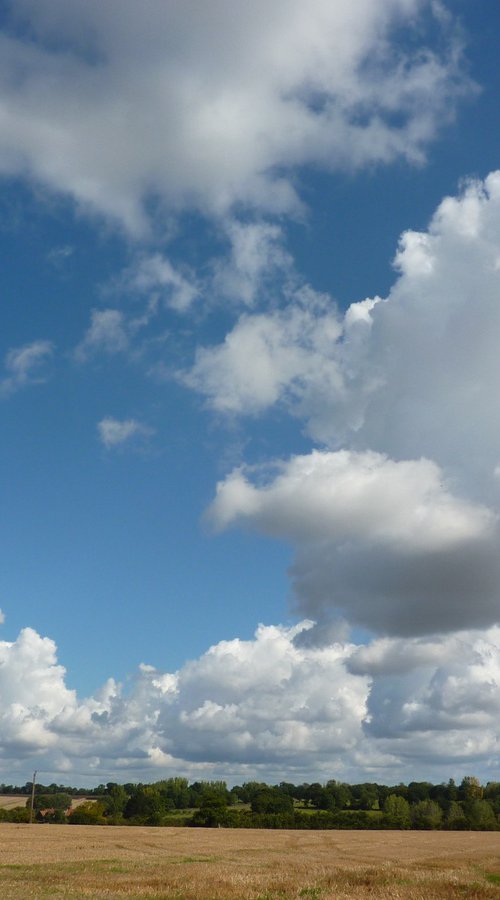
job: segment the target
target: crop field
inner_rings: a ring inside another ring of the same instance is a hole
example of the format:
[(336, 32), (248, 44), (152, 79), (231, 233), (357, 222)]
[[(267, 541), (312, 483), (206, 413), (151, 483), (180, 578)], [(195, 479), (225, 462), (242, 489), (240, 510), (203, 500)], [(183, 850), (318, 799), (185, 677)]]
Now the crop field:
[(346, 898), (400, 898), (404, 900), (430, 900), (434, 898), (500, 898), (500, 833), (392, 832), (346, 831), (314, 832), (172, 828), (34, 825), (0, 824), (0, 897), (5, 898), (107, 898), (162, 898), (166, 900), (282, 900), (287, 897), (314, 900), (342, 900)]
[[(0, 795), (0, 808), (3, 809), (10, 810), (19, 807), (25, 807), (29, 798), (25, 795)], [(73, 797), (71, 804), (71, 808), (73, 809), (86, 802), (89, 802), (86, 797)], [(94, 802), (92, 798), (90, 802)]]
[(4, 809), (9, 810), (13, 809), (17, 807), (25, 807), (28, 797), (25, 795), (0, 795), (0, 808)]

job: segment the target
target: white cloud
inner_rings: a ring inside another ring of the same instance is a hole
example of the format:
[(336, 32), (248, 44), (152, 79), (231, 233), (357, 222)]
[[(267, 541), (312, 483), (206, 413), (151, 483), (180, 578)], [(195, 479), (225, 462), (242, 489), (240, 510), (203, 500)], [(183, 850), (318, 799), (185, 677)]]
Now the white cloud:
[[(194, 207), (219, 215), (242, 203), (267, 212), (286, 212), (299, 206), (290, 170), (308, 164), (352, 168), (402, 157), (419, 162), (442, 123), (452, 116), (457, 97), (469, 87), (460, 71), (460, 49), (442, 16), (435, 17), (434, 29), (445, 28), (444, 42), (422, 37), (422, 20), (437, 7), (428, 0), (360, 0), (354, 7), (339, 0), (313, 0), (306, 6), (299, 0), (275, 0), (271, 8), (263, 0), (247, 3), (219, 0), (206, 8), (193, 0), (149, 0), (147, 17), (134, 0), (103, 4), (92, 0), (15, 0), (0, 48), (0, 171), (5, 174), (29, 174), (37, 182), (72, 196), (84, 207), (112, 216), (134, 232), (144, 230), (152, 198), (168, 208)], [(390, 42), (393, 30), (400, 36), (402, 27), (413, 37), (415, 50), (395, 49)]]
[(220, 347), (198, 348), (193, 368), (179, 375), (184, 384), (206, 394), (210, 406), (220, 413), (257, 414), (285, 397), (293, 407), (305, 405), (315, 385), (335, 392), (341, 389), (341, 376), (338, 364), (332, 355), (332, 349), (341, 333), (341, 326), (335, 306), (327, 296), (318, 294), (308, 288), (294, 290), (294, 300), (288, 307), (267, 313), (244, 314)]
[(490, 509), (454, 495), (436, 464), (428, 460), (395, 461), (375, 452), (315, 452), (276, 464), (271, 471), (237, 469), (220, 484), (208, 515), (218, 528), (236, 525), (250, 526), (270, 536), (290, 540), (297, 550), (292, 573), (299, 611), (316, 619), (340, 615), (377, 631), (411, 635), (454, 630), (491, 624), (500, 618), (497, 516)]
[(134, 270), (128, 272), (128, 286), (142, 293), (161, 297), (166, 304), (178, 312), (186, 312), (199, 295), (199, 289), (191, 272), (187, 277), (176, 269), (167, 258), (158, 253), (152, 255), (142, 257), (138, 262)]
[(224, 223), (223, 230), (229, 242), (230, 252), (228, 259), (219, 258), (214, 265), (211, 289), (214, 294), (247, 306), (253, 306), (265, 291), (267, 305), (276, 275), (286, 275), (292, 271), (292, 259), (283, 247), (283, 232), (278, 226), (263, 222), (250, 222), (242, 223), (233, 219)]
[(497, 466), (500, 426), (496, 410), (495, 386), (500, 380), (500, 357), (497, 351), (500, 335), (500, 254), (497, 246), (500, 229), (500, 173), (493, 172), (482, 182), (468, 182), (457, 197), (447, 197), (439, 206), (426, 232), (404, 232), (394, 261), (399, 275), (387, 298), (374, 298), (351, 304), (343, 317), (323, 297), (323, 310), (313, 302), (308, 309), (293, 290), (286, 305), (278, 311), (242, 316), (221, 345), (199, 349), (186, 383), (203, 393), (212, 409), (242, 414), (260, 412), (279, 402), (304, 421), (312, 438), (331, 448), (373, 449), (399, 459), (427, 457), (436, 461), (459, 480), (461, 489), (488, 501), (498, 482), (494, 474)]
[(495, 387), (500, 381), (500, 316), (499, 293), (500, 173), (491, 173), (484, 182), (468, 182), (457, 197), (448, 197), (440, 204), (425, 233), (405, 232), (394, 261), (399, 275), (389, 295), (352, 304), (342, 318), (328, 298), (318, 298), (307, 288), (291, 288), (287, 305), (275, 311), (243, 315), (221, 345), (199, 349), (192, 370), (183, 376), (185, 383), (203, 393), (214, 410), (236, 414), (258, 414), (279, 403), (306, 421), (309, 434), (336, 452), (320, 452), (277, 464), (277, 478), (256, 474), (256, 485), (251, 484), (252, 470), (233, 473), (220, 488), (212, 510), (219, 524), (246, 524), (294, 543), (297, 553), (292, 575), (300, 611), (320, 620), (318, 638), (333, 626), (328, 617), (339, 614), (380, 632), (412, 634), (485, 626), (500, 620), (500, 571), (497, 559), (499, 425)]
[(230, 766), (243, 773), (250, 766), (286, 767), (311, 763), (345, 766), (344, 755), (362, 737), (361, 722), (365, 713), (368, 679), (347, 672), (343, 664), (351, 649), (340, 645), (321, 650), (296, 648), (293, 641), (300, 628), (260, 627), (253, 641), (226, 641), (212, 647), (199, 659), (188, 663), (175, 674), (162, 673), (143, 665), (128, 695), (112, 679), (93, 697), (81, 701), (65, 685), (65, 670), (56, 663), (54, 643), (26, 628), (15, 642), (0, 644), (0, 695), (2, 699), (2, 724), (0, 744), (0, 768), (36, 755), (39, 768), (49, 772), (70, 765), (70, 771), (86, 771), (122, 773), (125, 781), (133, 770), (154, 779), (155, 771), (196, 774), (199, 766), (208, 772)]
[(80, 362), (85, 362), (90, 356), (103, 352), (109, 354), (125, 352), (129, 346), (129, 339), (126, 318), (121, 311), (114, 309), (95, 310), (91, 311), (91, 323), (84, 337), (74, 352), (75, 359)]
[(499, 749), (500, 630), (496, 627), (484, 632), (462, 632), (454, 637), (376, 641), (367, 647), (343, 642), (321, 648), (304, 646), (300, 641), (313, 623), (306, 621), (295, 627), (259, 626), (253, 640), (222, 641), (172, 674), (143, 664), (126, 692), (111, 677), (94, 696), (82, 699), (66, 686), (66, 671), (57, 662), (55, 643), (27, 627), (14, 642), (0, 642), (0, 775), (23, 783), (34, 766), (48, 779), (94, 784), (104, 780), (151, 780), (180, 773), (193, 779), (219, 777), (240, 782), (254, 777), (272, 780), (385, 780), (392, 783), (401, 779), (433, 777), (438, 781), (472, 772), (485, 779), (493, 777)]
[(500, 751), (498, 727), (500, 672), (500, 630), (496, 626), (483, 633), (465, 632), (450, 637), (408, 641), (380, 640), (367, 647), (358, 648), (348, 662), (349, 670), (373, 677), (368, 706), (369, 712), (366, 729), (367, 736), (374, 737), (382, 751), (397, 753), (405, 765), (411, 758), (416, 769), (432, 760), (449, 760), (451, 765), (484, 767), (487, 777), (493, 778)]
[(52, 359), (54, 351), (53, 343), (46, 340), (38, 340), (20, 347), (10, 349), (7, 353), (5, 359), (5, 368), (6, 374), (0, 382), (0, 394), (7, 396), (22, 388), (32, 385), (44, 383), (49, 377), (50, 373), (49, 364)]
[(97, 425), (99, 437), (101, 441), (107, 449), (115, 448), (129, 442), (133, 439), (138, 437), (143, 438), (152, 436), (153, 430), (134, 419), (118, 420), (111, 417), (105, 417)]

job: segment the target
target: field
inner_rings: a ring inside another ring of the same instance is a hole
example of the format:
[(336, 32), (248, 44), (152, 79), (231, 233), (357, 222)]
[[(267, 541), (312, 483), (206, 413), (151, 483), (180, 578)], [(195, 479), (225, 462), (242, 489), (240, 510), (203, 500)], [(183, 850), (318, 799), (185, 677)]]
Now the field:
[(429, 900), (436, 898), (498, 898), (500, 894), (500, 833), (390, 832), (349, 831), (308, 832), (172, 828), (33, 825), (0, 824), (0, 897), (5, 898), (90, 898), (112, 900), (139, 898), (170, 900), (279, 900), (286, 898), (317, 900), (343, 900), (347, 898), (400, 898), (404, 900)]
[(9, 810), (13, 809), (17, 807), (25, 807), (28, 799), (27, 795), (0, 795), (0, 808), (4, 809)]

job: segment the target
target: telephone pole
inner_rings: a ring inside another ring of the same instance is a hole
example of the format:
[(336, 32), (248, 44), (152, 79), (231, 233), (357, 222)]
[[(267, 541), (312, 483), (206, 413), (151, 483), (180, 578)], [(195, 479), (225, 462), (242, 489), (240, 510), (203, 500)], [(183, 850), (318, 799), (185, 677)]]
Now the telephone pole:
[(33, 822), (34, 798), (35, 794), (35, 787), (37, 771), (36, 769), (33, 774), (32, 786), (31, 797), (30, 810), (30, 814), (29, 823), (32, 824)]

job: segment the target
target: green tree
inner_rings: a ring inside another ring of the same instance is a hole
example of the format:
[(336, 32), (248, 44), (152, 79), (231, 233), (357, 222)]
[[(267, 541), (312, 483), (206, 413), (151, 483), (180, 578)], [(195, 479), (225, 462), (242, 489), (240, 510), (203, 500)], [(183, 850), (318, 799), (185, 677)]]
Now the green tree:
[(459, 795), (460, 799), (466, 802), (471, 802), (477, 800), (481, 800), (483, 797), (483, 789), (478, 779), (473, 776), (465, 776), (462, 781), (459, 787)]
[(220, 792), (216, 790), (206, 791), (201, 804), (199, 808), (194, 815), (191, 824), (203, 827), (216, 827), (225, 824), (227, 816), (227, 798)]
[(432, 800), (422, 800), (412, 806), (410, 812), (413, 827), (419, 829), (432, 830), (440, 828), (443, 818), (443, 814), (439, 804)]
[(104, 817), (105, 807), (103, 803), (98, 801), (88, 801), (81, 804), (73, 810), (68, 817), (68, 823), (75, 825), (100, 825), (105, 824), (106, 821)]
[(408, 829), (411, 827), (410, 808), (408, 801), (404, 798), (394, 794), (390, 794), (387, 798), (384, 805), (384, 820), (387, 827), (397, 829)]
[[(41, 793), (39, 794), (35, 794), (34, 801), (34, 809), (35, 811), (51, 809), (63, 811), (67, 810), (71, 807), (72, 797), (66, 793)], [(29, 798), (26, 804), (27, 808), (29, 808), (31, 804), (31, 798)]]
[(251, 802), (251, 808), (253, 813), (277, 814), (280, 813), (289, 813), (293, 812), (293, 799), (287, 794), (283, 792), (278, 788), (272, 788), (270, 787), (257, 793), (253, 798)]
[(157, 825), (161, 823), (161, 818), (166, 813), (165, 803), (165, 799), (156, 785), (146, 785), (138, 784), (134, 792), (129, 798), (124, 809), (124, 817), (128, 819), (134, 819), (143, 824)]
[(120, 820), (123, 816), (124, 810), (129, 798), (123, 786), (118, 784), (108, 784), (108, 792), (104, 802), (105, 802), (106, 816), (114, 820)]
[(473, 830), (482, 831), (488, 831), (497, 830), (498, 824), (495, 814), (490, 804), (484, 800), (475, 800), (465, 805), (465, 811), (469, 827)]
[(449, 830), (465, 830), (468, 826), (468, 821), (461, 803), (455, 801), (451, 801), (449, 807), (446, 819), (446, 828)]

